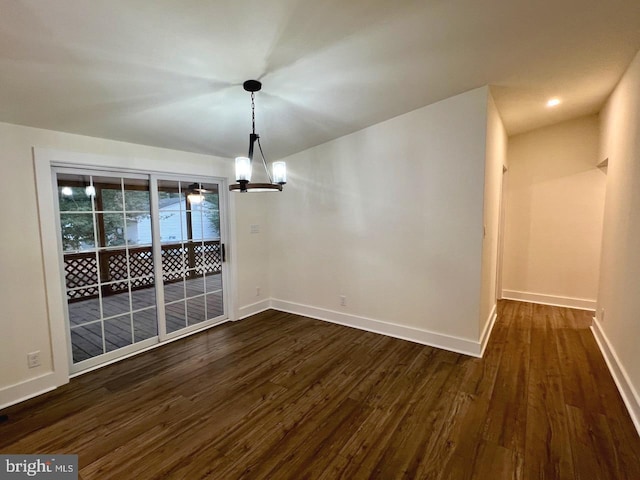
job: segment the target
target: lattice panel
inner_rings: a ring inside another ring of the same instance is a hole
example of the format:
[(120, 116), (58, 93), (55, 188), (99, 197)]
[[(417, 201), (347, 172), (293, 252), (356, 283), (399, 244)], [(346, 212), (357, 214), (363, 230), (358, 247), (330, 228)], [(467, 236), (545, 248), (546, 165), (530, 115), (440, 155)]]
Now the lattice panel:
[(143, 249), (135, 250), (131, 249), (129, 252), (129, 265), (131, 277), (138, 277), (153, 276), (153, 257), (151, 247)]
[(107, 276), (103, 281), (125, 280), (128, 279), (126, 251), (119, 251), (117, 252), (101, 252), (107, 259), (106, 261), (108, 269)]
[(98, 274), (96, 258), (94, 253), (88, 253), (86, 254), (80, 254), (66, 255), (64, 258), (64, 264), (66, 284), (67, 289), (96, 284), (98, 280)]
[[(180, 244), (163, 246), (162, 251), (163, 279), (166, 283), (182, 280), (184, 271), (195, 269), (196, 275), (200, 276), (206, 273), (218, 273), (222, 269), (220, 242), (215, 241), (202, 244), (190, 244), (184, 247)], [(107, 271), (103, 273), (102, 283), (121, 280), (126, 281), (130, 276), (136, 279), (131, 282), (132, 289), (144, 288), (154, 285), (153, 257), (151, 247), (129, 249), (129, 272), (127, 268), (127, 255), (125, 250), (99, 252), (101, 265), (105, 266)], [(65, 274), (67, 289), (78, 289), (68, 292), (68, 299), (73, 300), (84, 299), (97, 296), (99, 292), (96, 284), (98, 277), (98, 267), (94, 252), (85, 254), (74, 254), (65, 256)], [(103, 290), (103, 294), (118, 293), (125, 290), (126, 283), (117, 283), (109, 286)], [(193, 265), (189, 265), (189, 249), (192, 249)]]
[(132, 289), (147, 288), (145, 287), (153, 286), (155, 282), (153, 277), (147, 277), (145, 278), (139, 278), (131, 281)]
[(163, 277), (164, 283), (169, 283), (173, 281), (181, 280), (183, 277), (183, 272), (188, 266), (187, 254), (186, 250), (182, 245), (178, 244), (179, 245), (165, 245), (162, 249), (162, 257)]
[(195, 265), (196, 270), (199, 274), (220, 272), (222, 264), (221, 251), (219, 242), (205, 242), (204, 245), (200, 244), (194, 246), (195, 258)]

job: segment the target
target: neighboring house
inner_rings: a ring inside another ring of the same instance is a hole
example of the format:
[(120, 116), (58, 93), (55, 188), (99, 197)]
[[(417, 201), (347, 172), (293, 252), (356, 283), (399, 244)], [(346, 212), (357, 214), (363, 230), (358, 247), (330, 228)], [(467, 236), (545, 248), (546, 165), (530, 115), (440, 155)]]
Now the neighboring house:
[[(181, 199), (177, 198), (162, 199), (159, 206), (160, 218), (160, 239), (162, 243), (175, 243), (188, 240), (187, 225), (187, 214)], [(217, 206), (205, 200), (201, 204), (192, 204), (191, 218), (193, 234), (193, 240), (216, 240), (220, 238)], [(149, 216), (143, 216), (134, 221), (127, 222), (127, 235), (129, 243), (142, 245), (151, 244), (151, 220)]]

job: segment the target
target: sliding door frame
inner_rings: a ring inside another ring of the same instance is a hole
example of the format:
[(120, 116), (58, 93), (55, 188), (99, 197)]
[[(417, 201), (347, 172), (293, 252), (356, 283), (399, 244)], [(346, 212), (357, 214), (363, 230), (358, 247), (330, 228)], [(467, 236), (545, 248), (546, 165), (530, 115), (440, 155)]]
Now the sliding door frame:
[[(212, 169), (232, 175), (232, 167), (227, 168), (222, 159), (212, 159), (214, 169), (210, 163), (180, 163), (180, 172), (176, 171), (176, 161), (161, 156), (159, 161), (132, 156), (117, 156), (75, 152), (54, 149), (33, 147), (33, 157), (44, 275), (40, 281), (44, 283), (48, 313), (49, 333), (51, 340), (51, 371), (30, 380), (17, 393), (24, 390), (24, 395), (33, 396), (30, 392), (42, 393), (56, 388), (69, 382), (72, 377), (163, 345), (163, 343), (156, 343), (144, 349), (128, 354), (74, 374), (70, 373), (70, 350), (67, 339), (67, 330), (64, 274), (59, 261), (60, 242), (53, 198), (57, 192), (51, 184), (55, 178), (54, 167), (65, 167), (95, 171), (110, 171), (133, 174), (168, 176), (186, 176), (192, 178), (213, 179), (220, 184), (221, 234), (225, 236), (221, 241), (228, 245), (235, 243), (235, 224), (232, 220), (235, 206), (228, 193), (228, 177), (212, 174)], [(226, 287), (224, 292), (225, 300), (226, 318), (215, 324), (237, 320), (236, 294), (237, 290), (237, 274), (234, 255), (229, 255), (231, 249), (227, 249), (227, 265), (224, 280)], [(166, 340), (169, 342), (211, 327), (199, 325), (200, 329)], [(132, 169), (131, 165), (140, 166)]]
[[(155, 345), (160, 341), (158, 335), (153, 336), (147, 339), (124, 346), (78, 362), (74, 363), (72, 354), (73, 348), (71, 333), (71, 322), (68, 305), (68, 297), (66, 291), (65, 254), (61, 238), (60, 205), (59, 198), (57, 194), (58, 188), (57, 174), (67, 174), (84, 176), (121, 178), (132, 180), (143, 180), (148, 182), (150, 199), (154, 196), (151, 193), (151, 175), (139, 172), (124, 172), (117, 169), (105, 169), (51, 165), (52, 190), (54, 194), (53, 199), (55, 211), (56, 232), (59, 256), (58, 256), (64, 295), (62, 301), (65, 306), (64, 313), (68, 354), (69, 370), (72, 374), (81, 373), (146, 349)], [(96, 263), (100, 273), (98, 277), (101, 287), (98, 293), (98, 297), (102, 303), (105, 294), (102, 283), (103, 275), (101, 257), (105, 252), (103, 242), (105, 238), (104, 225), (100, 226), (101, 222), (96, 218), (100, 215), (105, 215), (92, 201), (92, 213), (94, 217), (94, 244)], [(158, 307), (156, 300), (156, 317), (159, 322)], [(149, 211), (154, 224), (153, 211)], [(103, 342), (106, 341), (103, 328)], [(96, 196), (95, 203), (100, 201)], [(128, 276), (126, 282), (131, 280)], [(134, 327), (132, 323), (132, 335)], [(128, 245), (123, 246), (126, 250)]]

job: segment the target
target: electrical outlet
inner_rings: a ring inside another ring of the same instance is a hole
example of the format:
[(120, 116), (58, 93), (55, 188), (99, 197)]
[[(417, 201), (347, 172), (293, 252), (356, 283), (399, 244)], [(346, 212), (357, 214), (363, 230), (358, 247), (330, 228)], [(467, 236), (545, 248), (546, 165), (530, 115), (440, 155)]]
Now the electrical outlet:
[(260, 225), (258, 224), (254, 224), (250, 225), (250, 233), (252, 234), (256, 234), (260, 233)]
[(346, 297), (345, 295), (341, 295), (340, 298), (340, 305), (342, 306), (344, 306), (348, 305), (346, 303)]
[(28, 354), (27, 357), (28, 362), (28, 366), (29, 368), (33, 368), (37, 367), (41, 365), (40, 356), (40, 351), (36, 351)]
[(260, 287), (256, 287), (256, 296), (260, 296), (261, 294), (261, 289)]

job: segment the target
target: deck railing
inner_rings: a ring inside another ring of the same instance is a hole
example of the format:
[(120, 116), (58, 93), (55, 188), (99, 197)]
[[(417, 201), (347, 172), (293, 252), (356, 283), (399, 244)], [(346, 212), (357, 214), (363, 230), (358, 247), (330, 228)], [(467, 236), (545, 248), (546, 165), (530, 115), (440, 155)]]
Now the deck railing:
[[(147, 288), (154, 285), (154, 274), (152, 246), (126, 248), (64, 254), (64, 263), (68, 302), (73, 302), (97, 297), (101, 288), (103, 296), (120, 293), (128, 289), (128, 281), (130, 277), (132, 290)], [(162, 266), (164, 283), (172, 283), (182, 280), (186, 274), (187, 279), (200, 277), (205, 274), (221, 272), (222, 260), (220, 240), (192, 243), (162, 244)], [(129, 260), (127, 263), (127, 249), (129, 254)]]

